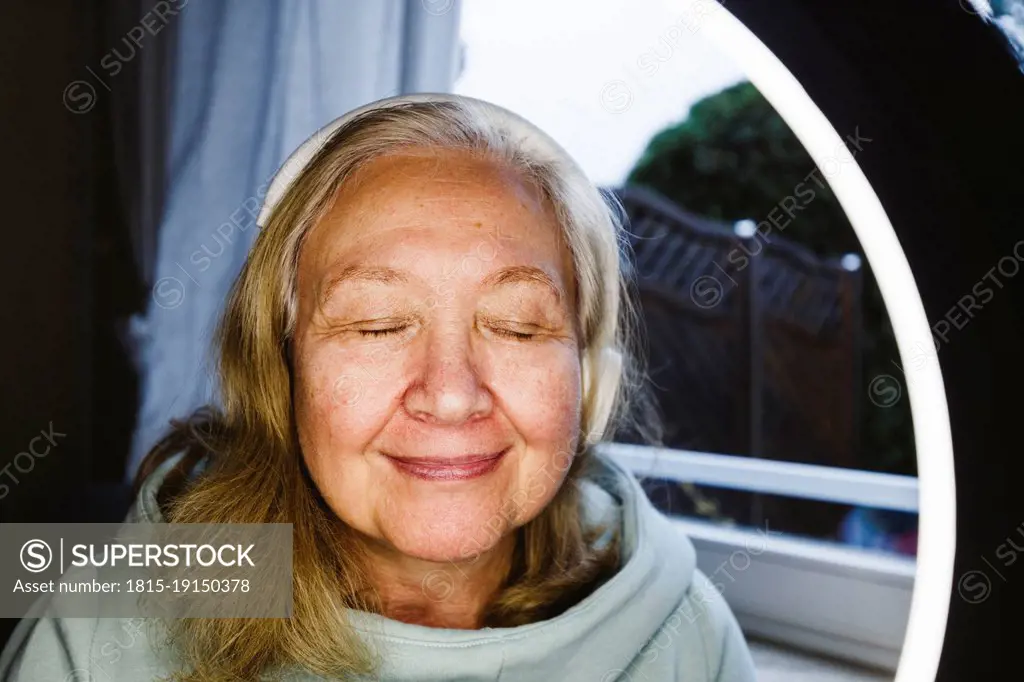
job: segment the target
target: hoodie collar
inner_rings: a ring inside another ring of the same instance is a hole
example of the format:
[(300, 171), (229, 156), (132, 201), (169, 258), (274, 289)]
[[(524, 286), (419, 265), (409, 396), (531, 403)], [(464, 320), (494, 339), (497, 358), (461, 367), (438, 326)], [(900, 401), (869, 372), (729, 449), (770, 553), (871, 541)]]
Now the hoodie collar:
[[(613, 523), (621, 530), (621, 566), (616, 574), (577, 604), (552, 619), (517, 627), (464, 630), (425, 627), (398, 621), (376, 614), (348, 609), (346, 615), (354, 629), (364, 634), (381, 655), (383, 680), (498, 680), (506, 682), (546, 679), (601, 679), (609, 670), (625, 668), (672, 613), (689, 588), (696, 564), (694, 546), (665, 516), (655, 509), (634, 475), (606, 454), (594, 449), (591, 472), (580, 482), (585, 523)], [(156, 491), (180, 454), (161, 464), (144, 484), (128, 518), (129, 522), (165, 522), (156, 501)]]

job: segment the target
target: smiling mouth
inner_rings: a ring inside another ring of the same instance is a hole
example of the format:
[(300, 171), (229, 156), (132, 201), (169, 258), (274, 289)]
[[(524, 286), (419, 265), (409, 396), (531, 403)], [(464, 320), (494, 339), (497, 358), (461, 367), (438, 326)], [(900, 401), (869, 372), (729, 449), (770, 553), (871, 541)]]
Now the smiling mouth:
[(464, 456), (443, 458), (399, 458), (384, 454), (392, 465), (402, 473), (422, 480), (441, 481), (467, 480), (483, 476), (494, 470), (511, 448), (509, 447), (497, 453), (468, 455)]

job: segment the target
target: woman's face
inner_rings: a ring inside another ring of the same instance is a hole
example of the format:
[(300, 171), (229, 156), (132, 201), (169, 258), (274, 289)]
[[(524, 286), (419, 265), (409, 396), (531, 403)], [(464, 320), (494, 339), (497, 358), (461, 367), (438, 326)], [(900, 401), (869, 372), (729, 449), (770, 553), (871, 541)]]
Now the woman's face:
[(299, 255), (299, 308), (294, 344), (295, 410), (303, 456), (324, 499), (342, 520), (367, 536), (404, 555), (432, 561), (459, 561), (483, 554), (514, 529), (535, 517), (555, 495), (568, 469), (579, 435), (581, 397), (572, 264), (551, 208), (536, 189), (497, 163), (463, 151), (422, 150), (383, 157), (363, 166), (339, 192), (332, 210), (313, 230)]

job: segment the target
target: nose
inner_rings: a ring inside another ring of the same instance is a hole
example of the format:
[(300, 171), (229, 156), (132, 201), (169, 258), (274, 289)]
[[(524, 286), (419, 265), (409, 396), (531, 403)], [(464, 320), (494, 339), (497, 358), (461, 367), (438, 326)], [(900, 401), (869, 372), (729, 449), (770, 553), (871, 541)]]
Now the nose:
[(428, 423), (442, 425), (455, 425), (489, 414), (493, 406), (493, 396), (482, 380), (475, 360), (469, 331), (458, 330), (443, 335), (437, 334), (431, 335), (423, 352), (420, 363), (421, 370), (417, 379), (407, 390), (404, 401), (405, 410), (413, 417)]

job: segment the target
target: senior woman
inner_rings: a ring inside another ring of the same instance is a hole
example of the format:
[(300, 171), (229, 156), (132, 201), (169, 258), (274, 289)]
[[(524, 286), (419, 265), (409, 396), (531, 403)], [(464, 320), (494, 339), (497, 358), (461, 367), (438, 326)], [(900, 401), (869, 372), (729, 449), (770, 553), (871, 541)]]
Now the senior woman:
[[(171, 678), (191, 681), (285, 679), (746, 682), (755, 679), (750, 656), (736, 621), (714, 586), (696, 569), (693, 545), (649, 503), (635, 477), (592, 447), (633, 411), (625, 407), (638, 386), (620, 214), (554, 141), (520, 118), (487, 102), (449, 95), (423, 95), (385, 99), (349, 113), (304, 143), (278, 172), (264, 199), (259, 235), (227, 301), (219, 332), (220, 403), (177, 425), (145, 460), (130, 521), (146, 523), (293, 523), (293, 617), (285, 619), (186, 619), (163, 622), (160, 641), (149, 628), (102, 671), (116, 680)], [(119, 632), (118, 621), (43, 618), (15, 649), (6, 680), (97, 680), (98, 646)]]

